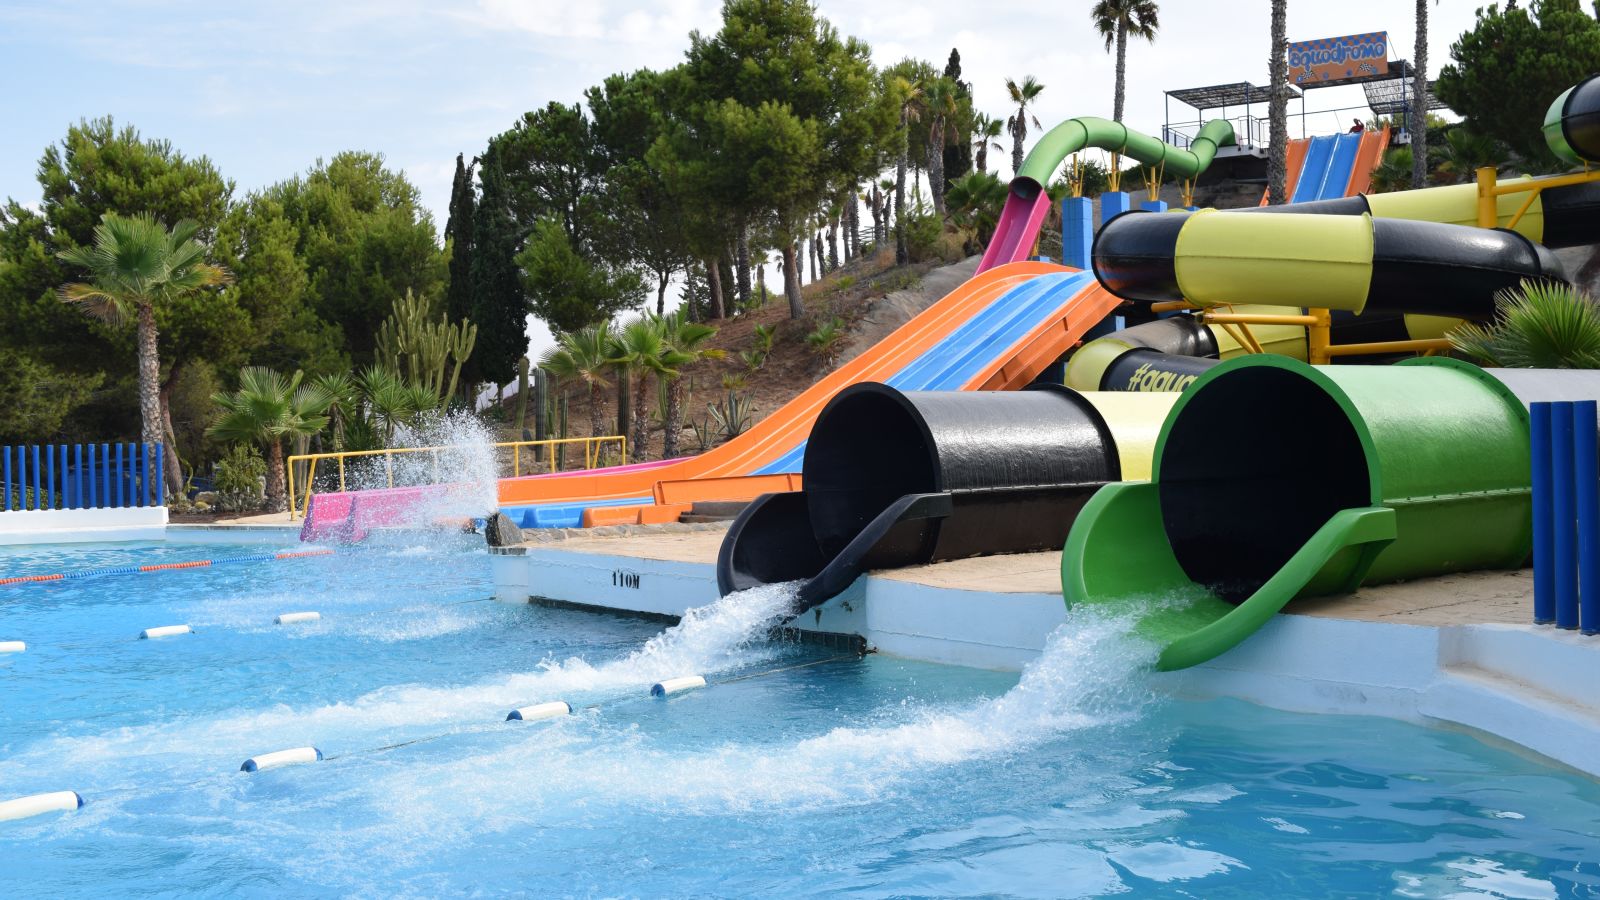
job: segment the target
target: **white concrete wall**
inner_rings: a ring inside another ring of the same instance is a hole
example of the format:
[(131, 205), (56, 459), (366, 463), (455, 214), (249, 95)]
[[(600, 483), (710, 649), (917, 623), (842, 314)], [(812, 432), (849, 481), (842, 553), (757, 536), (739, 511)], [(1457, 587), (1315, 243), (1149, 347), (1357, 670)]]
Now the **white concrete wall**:
[(77, 543), (81, 542), (163, 540), (168, 514), (166, 507), (135, 507), (114, 509), (41, 510), (17, 510), (0, 512), (0, 544)]

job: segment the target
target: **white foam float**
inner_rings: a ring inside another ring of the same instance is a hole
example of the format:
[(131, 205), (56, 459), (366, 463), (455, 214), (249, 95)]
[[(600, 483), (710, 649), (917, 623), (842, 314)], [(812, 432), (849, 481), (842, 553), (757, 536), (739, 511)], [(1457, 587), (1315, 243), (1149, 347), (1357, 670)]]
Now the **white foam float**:
[(12, 641), (0, 641), (0, 654), (15, 653), (20, 653), (26, 651), (26, 645), (25, 641), (16, 640)]
[(81, 796), (73, 790), (37, 794), (0, 802), (0, 821), (17, 820), (55, 811), (72, 811), (82, 807), (84, 802)]
[(280, 625), (284, 625), (318, 621), (321, 617), (319, 612), (311, 611), (303, 611), (280, 614), (275, 619), (275, 624)]
[(653, 685), (650, 690), (651, 695), (657, 697), (664, 697), (676, 693), (703, 687), (707, 685), (706, 679), (699, 675), (691, 675), (667, 679)]
[(193, 633), (190, 625), (180, 625), (159, 626), (145, 629), (140, 632), (139, 639), (152, 639)]
[(526, 707), (515, 709), (508, 714), (506, 721), (530, 721), (553, 718), (570, 715), (572, 706), (564, 701), (552, 701)]
[(318, 748), (309, 746), (273, 752), (249, 758), (241, 765), (241, 771), (254, 772), (282, 766), (320, 761), (324, 758), (322, 753)]

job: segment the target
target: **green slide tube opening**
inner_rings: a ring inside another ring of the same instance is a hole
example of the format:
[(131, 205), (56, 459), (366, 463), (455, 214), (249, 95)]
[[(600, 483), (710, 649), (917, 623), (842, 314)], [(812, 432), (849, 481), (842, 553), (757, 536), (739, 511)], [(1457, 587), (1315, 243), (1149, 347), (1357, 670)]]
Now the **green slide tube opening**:
[(1532, 539), (1526, 411), (1504, 385), (1478, 368), (1445, 358), (1396, 367), (1313, 367), (1277, 356), (1248, 356), (1225, 362), (1205, 374), (1180, 397), (1157, 442), (1153, 481), (1103, 490), (1086, 506), (1069, 535), (1061, 563), (1066, 602), (1132, 606), (1168, 601), (1141, 616), (1140, 630), (1163, 644), (1162, 668), (1179, 668), (1208, 660), (1239, 643), (1294, 597), (1346, 592), (1359, 585), (1473, 569), (1515, 567), (1525, 561)]

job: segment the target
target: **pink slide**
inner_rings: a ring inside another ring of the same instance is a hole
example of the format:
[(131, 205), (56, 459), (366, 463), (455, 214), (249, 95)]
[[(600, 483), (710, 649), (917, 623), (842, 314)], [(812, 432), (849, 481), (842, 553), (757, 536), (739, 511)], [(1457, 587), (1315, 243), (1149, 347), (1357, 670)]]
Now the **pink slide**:
[(1041, 189), (1030, 199), (1025, 199), (1015, 191), (1009, 193), (994, 234), (977, 269), (979, 273), (1003, 264), (1026, 260), (1031, 254), (1033, 243), (1050, 208), (1050, 199), (1047, 191)]

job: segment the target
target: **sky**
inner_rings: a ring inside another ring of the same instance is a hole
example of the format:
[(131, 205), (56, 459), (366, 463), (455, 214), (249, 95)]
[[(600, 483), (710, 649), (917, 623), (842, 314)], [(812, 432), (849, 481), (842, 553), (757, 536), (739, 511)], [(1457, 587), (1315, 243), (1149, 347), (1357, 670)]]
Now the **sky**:
[[(720, 3), (713, 0), (263, 0), (180, 4), (151, 0), (6, 0), (0, 4), (0, 196), (37, 204), (36, 165), (43, 149), (80, 118), (110, 115), (193, 156), (207, 155), (243, 192), (275, 183), (343, 150), (375, 151), (406, 172), (442, 230), (457, 152), (473, 154), (525, 112), (553, 100), (571, 103), (613, 71), (669, 67), (681, 61), (691, 29), (711, 34), (718, 27)], [(819, 12), (842, 31), (869, 42), (878, 65), (915, 55), (941, 66), (956, 46), (978, 109), (1003, 117), (1007, 110), (1004, 78), (1034, 74), (1045, 86), (1036, 114), (1045, 127), (1078, 115), (1111, 116), (1115, 65), (1088, 20), (1092, 1), (819, 0)], [(1246, 80), (1266, 83), (1270, 0), (1165, 0), (1157, 42), (1129, 47), (1126, 122), (1156, 135), (1165, 120), (1164, 90)], [(1412, 5), (1398, 0), (1288, 1), (1290, 41), (1387, 30), (1393, 58), (1410, 58), (1414, 35)], [(1479, 0), (1441, 0), (1431, 9), (1430, 75), (1448, 61), (1450, 43), (1471, 24)], [(1363, 102), (1359, 87), (1313, 91), (1308, 108), (1351, 106)], [(1313, 131), (1342, 130), (1351, 114), (1312, 119)], [(536, 328), (534, 349), (548, 339)]]

